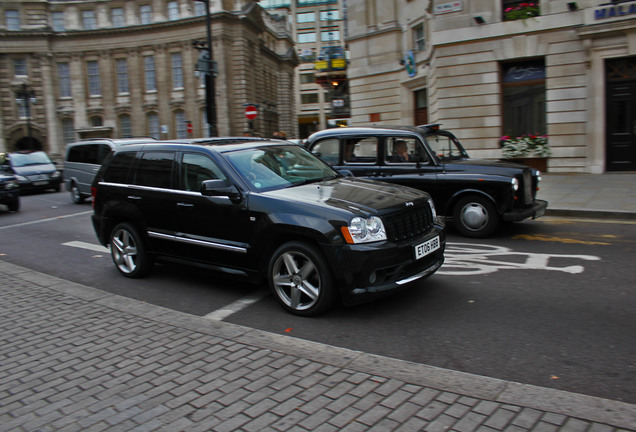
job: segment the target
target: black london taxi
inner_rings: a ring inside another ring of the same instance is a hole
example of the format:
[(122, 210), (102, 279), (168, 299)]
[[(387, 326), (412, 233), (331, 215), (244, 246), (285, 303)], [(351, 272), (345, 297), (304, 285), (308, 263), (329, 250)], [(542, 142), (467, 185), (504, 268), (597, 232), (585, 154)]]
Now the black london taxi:
[(314, 133), (305, 142), (306, 148), (337, 170), (358, 177), (373, 179), (423, 190), (430, 194), (439, 213), (449, 219), (460, 234), (467, 237), (487, 237), (493, 234), (501, 221), (516, 221), (543, 216), (547, 207), (547, 201), (536, 199), (541, 172), (526, 166), (509, 162), (472, 159), (454, 135), (435, 124), (414, 127), (408, 126), (389, 126), (333, 128)]

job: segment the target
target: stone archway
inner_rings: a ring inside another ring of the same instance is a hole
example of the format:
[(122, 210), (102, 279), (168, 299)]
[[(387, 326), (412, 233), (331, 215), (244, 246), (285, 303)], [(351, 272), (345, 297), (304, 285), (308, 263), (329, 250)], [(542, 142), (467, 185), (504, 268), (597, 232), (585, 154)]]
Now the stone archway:
[(22, 138), (18, 139), (14, 146), (16, 151), (38, 151), (43, 150), (41, 141), (36, 138), (27, 136)]

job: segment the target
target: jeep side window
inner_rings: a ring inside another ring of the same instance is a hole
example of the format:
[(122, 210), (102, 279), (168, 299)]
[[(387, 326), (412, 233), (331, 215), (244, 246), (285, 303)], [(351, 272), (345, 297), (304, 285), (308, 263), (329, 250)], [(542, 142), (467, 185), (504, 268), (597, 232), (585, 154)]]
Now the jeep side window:
[(145, 152), (139, 160), (136, 172), (136, 177), (133, 184), (144, 186), (169, 189), (171, 186), (172, 170), (175, 152)]
[(327, 163), (331, 166), (337, 165), (339, 161), (339, 140), (336, 138), (331, 138), (320, 141), (312, 147), (311, 152)]
[(111, 162), (105, 172), (102, 179), (104, 182), (115, 183), (127, 183), (127, 179), (130, 168), (135, 158), (136, 152), (123, 152), (115, 154)]
[(206, 180), (221, 179), (226, 179), (225, 175), (211, 159), (205, 155), (190, 153), (185, 153), (182, 158), (180, 178), (181, 178), (181, 189), (189, 191), (201, 191), (201, 183)]

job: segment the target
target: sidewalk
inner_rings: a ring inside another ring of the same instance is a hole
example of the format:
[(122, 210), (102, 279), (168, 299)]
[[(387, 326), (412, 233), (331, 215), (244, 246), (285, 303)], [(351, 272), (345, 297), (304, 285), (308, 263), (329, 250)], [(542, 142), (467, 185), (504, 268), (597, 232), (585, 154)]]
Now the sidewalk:
[(48, 432), (99, 431), (427, 431), (595, 432), (636, 431), (636, 405), (467, 374), (310, 342), (181, 313), (97, 290), (0, 261), (0, 431)]
[(549, 201), (547, 215), (560, 216), (603, 217), (630, 219), (636, 219), (636, 173), (577, 174), (555, 174), (543, 173), (537, 197)]

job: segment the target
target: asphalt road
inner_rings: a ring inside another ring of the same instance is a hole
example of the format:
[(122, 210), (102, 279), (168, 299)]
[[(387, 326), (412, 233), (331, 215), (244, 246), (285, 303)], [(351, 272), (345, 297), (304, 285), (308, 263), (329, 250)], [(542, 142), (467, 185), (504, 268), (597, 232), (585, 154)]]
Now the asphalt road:
[(9, 213), (0, 205), (0, 259), (55, 276), (172, 309), (295, 337), (450, 369), (628, 402), (636, 404), (636, 325), (635, 321), (636, 299), (634, 260), (636, 245), (636, 222), (625, 221), (546, 218), (505, 226), (494, 239), (469, 240), (450, 233), (445, 266), (431, 278), (413, 283), (409, 289), (383, 300), (352, 307), (337, 307), (319, 318), (301, 318), (284, 313), (264, 286), (253, 286), (206, 271), (175, 265), (157, 265), (154, 272), (142, 280), (131, 280), (118, 275), (106, 250), (98, 245), (90, 223), (91, 205), (72, 205), (66, 192), (23, 196), (21, 212)]

